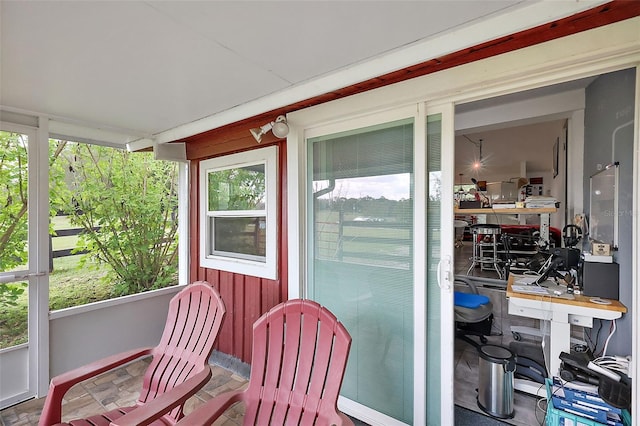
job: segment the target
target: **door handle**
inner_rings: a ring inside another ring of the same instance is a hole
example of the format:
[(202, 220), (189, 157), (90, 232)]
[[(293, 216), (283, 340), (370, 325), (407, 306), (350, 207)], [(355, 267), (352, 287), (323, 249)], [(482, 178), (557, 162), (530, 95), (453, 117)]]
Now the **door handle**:
[[(437, 271), (437, 279), (438, 285), (441, 290), (445, 290), (450, 292), (452, 288), (451, 281), (451, 258), (448, 256), (446, 256), (438, 262)], [(442, 270), (444, 266), (444, 271)], [(443, 276), (442, 272), (444, 272)]]

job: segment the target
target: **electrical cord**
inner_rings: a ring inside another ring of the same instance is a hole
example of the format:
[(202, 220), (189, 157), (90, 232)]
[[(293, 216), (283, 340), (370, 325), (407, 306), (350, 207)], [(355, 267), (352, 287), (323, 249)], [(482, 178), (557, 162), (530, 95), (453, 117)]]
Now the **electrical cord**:
[[(561, 385), (556, 390), (552, 391), (551, 397), (542, 397), (537, 400), (536, 405), (536, 409), (535, 413), (536, 421), (542, 426), (546, 420), (546, 415), (549, 404), (553, 404), (552, 401), (552, 397), (559, 391), (564, 389), (564, 383), (568, 383), (572, 381), (568, 381), (560, 380)], [(544, 416), (541, 423), (538, 417), (538, 413), (537, 409), (544, 412)], [(541, 406), (542, 401), (546, 402), (546, 407), (543, 409)], [(541, 385), (538, 389), (538, 393), (540, 392), (541, 388), (546, 385)]]
[(621, 357), (617, 356), (603, 356), (593, 360), (594, 363), (601, 367), (616, 371), (625, 375), (629, 377), (629, 368), (630, 362), (628, 358)]
[(610, 333), (605, 342), (602, 354), (604, 357), (606, 354), (608, 345), (611, 338), (615, 333), (616, 331), (616, 321), (615, 318), (612, 322), (612, 326), (613, 330), (610, 329)]
[(597, 353), (597, 348), (599, 339), (599, 335), (603, 325), (603, 320), (599, 320), (599, 326), (598, 330), (596, 334), (595, 344), (593, 349), (592, 352), (595, 356)]
[[(543, 397), (544, 398), (539, 398), (536, 403), (535, 418), (539, 425), (542, 426), (546, 423), (546, 413), (549, 401), (547, 399)], [(538, 414), (538, 410), (544, 413), (544, 415), (541, 420), (540, 418), (539, 420)], [(542, 408), (541, 403), (545, 403), (546, 407)]]
[(597, 352), (597, 347), (599, 340), (599, 335), (602, 328), (602, 324), (603, 324), (605, 320), (600, 319), (600, 326), (596, 335), (595, 347), (593, 353), (594, 356), (597, 357), (606, 355), (606, 351), (608, 343), (611, 337), (615, 331), (616, 326), (615, 325), (615, 319), (611, 324), (609, 329), (609, 333), (603, 345), (602, 349)]
[(590, 333), (587, 333), (587, 328), (583, 328), (583, 335), (584, 339), (587, 343), (588, 349), (593, 353), (595, 349), (594, 346), (593, 342), (591, 339)]
[[(541, 397), (537, 399), (535, 408), (534, 412), (536, 420), (540, 426), (542, 426), (546, 421), (546, 413), (549, 402), (547, 398), (548, 397)], [(544, 415), (541, 421), (538, 417), (538, 410), (542, 411)], [(540, 404), (543, 402), (544, 402), (548, 405), (544, 408), (542, 408)], [(546, 385), (541, 385), (536, 393), (537, 395), (538, 393), (539, 395), (541, 388)]]

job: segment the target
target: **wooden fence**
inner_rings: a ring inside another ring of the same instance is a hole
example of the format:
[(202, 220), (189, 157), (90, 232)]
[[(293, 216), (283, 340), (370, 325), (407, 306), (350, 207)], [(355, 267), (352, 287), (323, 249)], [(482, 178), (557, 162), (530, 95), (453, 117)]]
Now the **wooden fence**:
[[(54, 268), (53, 260), (56, 258), (60, 258), (75, 255), (86, 254), (87, 250), (77, 250), (74, 248), (68, 248), (53, 250), (53, 239), (62, 237), (77, 236), (87, 231), (83, 228), (64, 228), (62, 229), (54, 229), (55, 235), (49, 235), (49, 272), (53, 272)], [(97, 231), (101, 229), (100, 227), (94, 227), (92, 231)], [(67, 215), (59, 213), (58, 217)]]
[(321, 259), (366, 264), (391, 266), (401, 268), (409, 268), (412, 262), (412, 224), (394, 222), (371, 218), (363, 218), (359, 220), (344, 220), (344, 216), (341, 212), (335, 221), (327, 220), (316, 222), (316, 256)]

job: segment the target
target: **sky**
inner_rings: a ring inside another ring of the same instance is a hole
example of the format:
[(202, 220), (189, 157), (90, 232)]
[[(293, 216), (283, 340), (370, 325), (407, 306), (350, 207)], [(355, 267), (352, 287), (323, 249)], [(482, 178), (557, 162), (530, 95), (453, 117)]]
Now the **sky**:
[[(410, 173), (404, 173), (402, 174), (386, 175), (367, 177), (341, 179), (336, 181), (336, 187), (330, 195), (333, 198), (341, 197), (346, 198), (363, 198), (368, 196), (377, 199), (383, 197), (391, 200), (410, 199)], [(328, 181), (316, 181), (314, 191), (328, 187)], [(329, 198), (328, 194), (319, 198)]]

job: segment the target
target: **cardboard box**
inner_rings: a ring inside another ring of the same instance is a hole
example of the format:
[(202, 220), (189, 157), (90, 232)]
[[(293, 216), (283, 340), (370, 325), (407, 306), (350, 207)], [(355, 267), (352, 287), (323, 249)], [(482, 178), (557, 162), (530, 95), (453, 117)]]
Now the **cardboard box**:
[(611, 253), (610, 246), (609, 244), (597, 243), (592, 243), (592, 252), (591, 250), (592, 255), (601, 256), (609, 256)]

